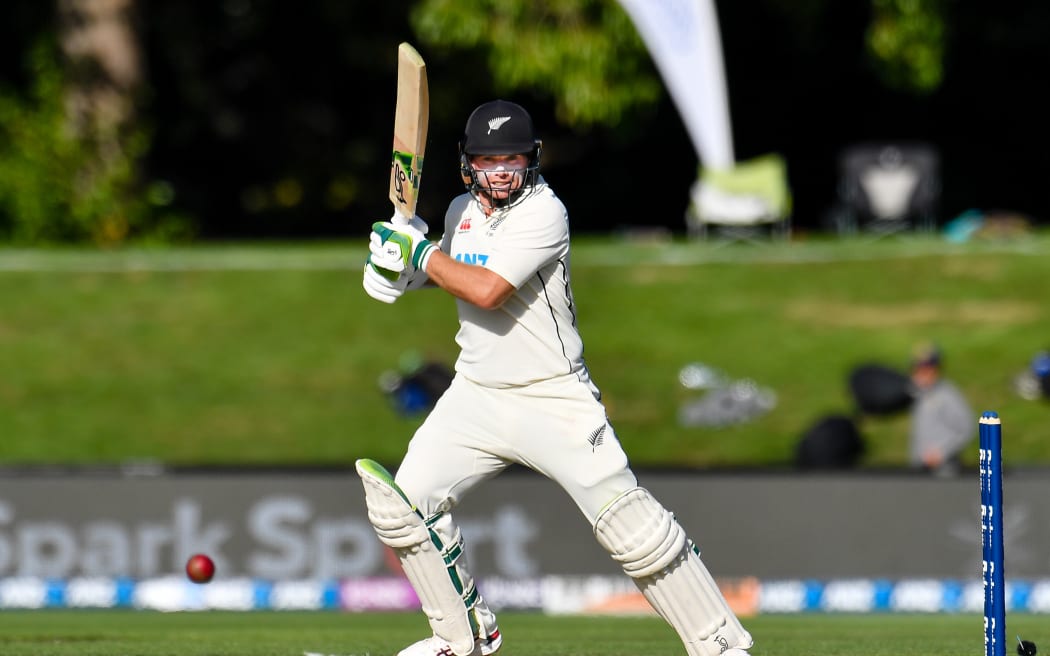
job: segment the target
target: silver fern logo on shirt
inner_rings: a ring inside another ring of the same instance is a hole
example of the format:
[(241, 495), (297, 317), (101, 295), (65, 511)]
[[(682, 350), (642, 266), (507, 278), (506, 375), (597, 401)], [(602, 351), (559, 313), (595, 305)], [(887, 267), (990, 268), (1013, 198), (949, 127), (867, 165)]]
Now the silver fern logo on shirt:
[(603, 436), (606, 431), (607, 423), (605, 423), (591, 433), (588, 437), (588, 441), (592, 446), (592, 452), (594, 452), (598, 446), (603, 445)]

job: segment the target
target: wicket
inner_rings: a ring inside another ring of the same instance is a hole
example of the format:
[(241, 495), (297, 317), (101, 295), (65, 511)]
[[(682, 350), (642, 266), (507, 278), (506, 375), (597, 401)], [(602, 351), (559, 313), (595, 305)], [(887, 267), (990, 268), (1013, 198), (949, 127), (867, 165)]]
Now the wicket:
[(1005, 626), (1005, 598), (1003, 528), (1002, 463), (1001, 423), (997, 413), (986, 410), (979, 419), (979, 466), (981, 489), (982, 570), (984, 597), (984, 636), (985, 656), (1006, 656)]

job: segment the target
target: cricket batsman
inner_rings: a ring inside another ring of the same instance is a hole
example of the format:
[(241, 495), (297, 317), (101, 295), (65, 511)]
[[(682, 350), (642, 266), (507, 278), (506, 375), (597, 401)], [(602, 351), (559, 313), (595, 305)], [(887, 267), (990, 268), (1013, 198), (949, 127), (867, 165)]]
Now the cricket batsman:
[(671, 513), (646, 489), (639, 487), (586, 366), (571, 286), (569, 223), (566, 209), (539, 172), (541, 149), (529, 113), (517, 104), (497, 99), (478, 106), (468, 118), (460, 146), (460, 173), (467, 191), (450, 201), (439, 242), (426, 239), (428, 227), (418, 216), (374, 223), (363, 283), (368, 295), (391, 304), (407, 291), (435, 285), (455, 298), (460, 325), (455, 339), (460, 348), (453, 381), (415, 433), (394, 477), (373, 460), (360, 459), (356, 466), (364, 486), (368, 515), (381, 541), (396, 552), (434, 633), (400, 651), (400, 656), (492, 656), (503, 642), (495, 616), (476, 588), (464, 557), (463, 539), (451, 513), (465, 496), (516, 462), (560, 484), (592, 527), (597, 541), (634, 581), (651, 605), (679, 633), (688, 656), (746, 656), (753, 640), (737, 619), (700, 558), (700, 552)]

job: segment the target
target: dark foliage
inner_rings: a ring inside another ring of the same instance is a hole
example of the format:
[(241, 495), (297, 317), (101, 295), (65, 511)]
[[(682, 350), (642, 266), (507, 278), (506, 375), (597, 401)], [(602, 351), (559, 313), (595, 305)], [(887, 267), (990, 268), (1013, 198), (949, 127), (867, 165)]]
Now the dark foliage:
[[(386, 196), (397, 42), (413, 39), (404, 3), (250, 0), (195, 3), (163, 0), (138, 3), (149, 87), (146, 111), (154, 135), (149, 174), (174, 184), (176, 207), (196, 217), (205, 238), (361, 236), (373, 220), (390, 214)], [(869, 3), (807, 3), (788, 13), (785, 3), (761, 0), (748, 3), (718, 2), (737, 155), (741, 159), (776, 150), (786, 157), (795, 201), (795, 226), (818, 230), (835, 197), (836, 155), (846, 144), (871, 139), (924, 139), (940, 147), (944, 163), (940, 225), (968, 208), (1014, 210), (1043, 220), (1050, 215), (1050, 204), (1036, 179), (1047, 140), (1037, 94), (1042, 85), (1050, 45), (1043, 33), (1050, 9), (1036, 0), (1020, 0), (989, 6), (947, 2), (949, 33), (945, 81), (938, 91), (928, 97), (889, 91), (878, 80), (864, 56), (863, 34), (868, 22)], [(545, 143), (544, 173), (568, 204), (576, 232), (596, 232), (627, 226), (665, 227), (680, 233), (697, 160), (670, 99), (615, 126), (583, 132), (555, 123), (548, 98), (524, 93), (512, 98), (530, 107)], [(469, 109), (494, 95), (477, 58), (463, 52), (425, 51), (432, 80), (432, 119), (420, 211), (435, 225), (450, 195), (460, 192), (454, 147)], [(8, 7), (0, 32), (0, 73), (15, 86), (27, 83), (20, 62), (33, 37), (53, 24), (51, 3), (23, 2)]]

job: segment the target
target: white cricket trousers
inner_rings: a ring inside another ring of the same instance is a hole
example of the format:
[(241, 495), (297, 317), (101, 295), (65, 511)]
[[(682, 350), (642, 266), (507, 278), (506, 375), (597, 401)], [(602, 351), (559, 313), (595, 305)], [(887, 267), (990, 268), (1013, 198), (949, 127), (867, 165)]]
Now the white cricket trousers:
[(568, 493), (592, 526), (603, 506), (638, 484), (591, 381), (569, 375), (523, 387), (499, 389), (481, 386), (458, 374), (413, 437), (394, 479), (425, 517), (451, 511), (475, 486), (493, 477), (515, 462), (552, 479)]

